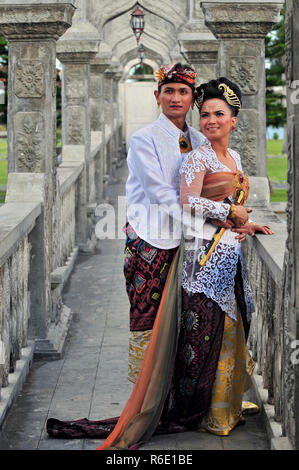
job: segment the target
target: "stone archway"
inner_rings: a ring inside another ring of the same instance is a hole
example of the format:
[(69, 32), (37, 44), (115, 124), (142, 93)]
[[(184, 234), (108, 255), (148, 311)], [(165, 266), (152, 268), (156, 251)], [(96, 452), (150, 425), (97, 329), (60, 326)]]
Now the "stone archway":
[[(129, 147), (129, 140), (133, 132), (148, 124), (157, 118), (159, 113), (154, 96), (154, 91), (156, 88), (156, 83), (154, 78), (154, 74), (158, 67), (158, 65), (154, 60), (147, 59), (143, 62), (152, 68), (152, 76), (146, 75), (144, 80), (139, 76), (134, 77), (129, 75), (131, 68), (139, 64), (136, 59), (128, 62), (124, 69), (123, 79), (120, 83), (120, 108), (123, 119), (123, 137), (127, 151)], [(139, 106), (135, 106), (137, 102)]]

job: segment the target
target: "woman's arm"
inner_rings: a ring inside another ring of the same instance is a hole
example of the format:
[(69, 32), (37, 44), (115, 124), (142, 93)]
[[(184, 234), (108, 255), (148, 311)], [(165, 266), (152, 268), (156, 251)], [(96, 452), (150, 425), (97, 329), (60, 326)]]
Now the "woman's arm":
[(191, 153), (188, 158), (184, 162), (180, 170), (181, 176), (181, 181), (180, 196), (181, 206), (191, 208), (193, 215), (198, 210), (204, 219), (210, 218), (214, 218), (224, 222), (227, 220), (230, 210), (230, 204), (213, 201), (206, 198), (200, 197), (202, 189), (204, 177), (206, 173), (206, 168), (204, 160), (204, 155), (201, 155), (199, 150), (198, 150)]
[(200, 196), (202, 189), (204, 177), (206, 173), (205, 159), (205, 155), (201, 153), (198, 148), (196, 151), (192, 152), (182, 166), (180, 172), (182, 176), (181, 181), (181, 185), (180, 198), (182, 206), (191, 207), (194, 216), (195, 211), (205, 219), (215, 219), (223, 223), (229, 223), (226, 228), (230, 228), (232, 225), (229, 221), (230, 217), (233, 216), (233, 225), (239, 225), (246, 223), (248, 219), (248, 213), (251, 209), (246, 209), (242, 206), (234, 206), (233, 212), (230, 204), (214, 201)]

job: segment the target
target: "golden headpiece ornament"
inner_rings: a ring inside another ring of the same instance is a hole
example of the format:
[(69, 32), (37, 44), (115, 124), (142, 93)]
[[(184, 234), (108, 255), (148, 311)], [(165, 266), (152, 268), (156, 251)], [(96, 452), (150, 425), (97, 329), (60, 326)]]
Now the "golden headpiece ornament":
[(162, 82), (165, 78), (164, 72), (163, 71), (163, 67), (160, 67), (156, 73), (155, 74), (156, 78), (158, 82)]
[(220, 83), (218, 87), (220, 89), (224, 89), (223, 94), (228, 104), (234, 107), (237, 107), (239, 111), (241, 108), (241, 103), (238, 97), (232, 89), (230, 89), (230, 87), (224, 83)]
[[(235, 93), (229, 86), (224, 83), (222, 83), (217, 87), (221, 90), (223, 90), (223, 95), (229, 105), (236, 107), (239, 111), (241, 108), (241, 103), (238, 97)], [(203, 88), (200, 93), (196, 98), (195, 103), (199, 109), (201, 109), (204, 99), (205, 92)]]

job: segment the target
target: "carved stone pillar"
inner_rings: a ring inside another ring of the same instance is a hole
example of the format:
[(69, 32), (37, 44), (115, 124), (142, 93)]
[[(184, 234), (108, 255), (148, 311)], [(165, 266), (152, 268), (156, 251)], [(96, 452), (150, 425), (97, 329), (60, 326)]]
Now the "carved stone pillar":
[(96, 56), (91, 62), (90, 67), (90, 118), (91, 132), (96, 134), (97, 139), (101, 141), (101, 148), (99, 157), (96, 162), (95, 180), (96, 188), (96, 196), (97, 202), (101, 202), (104, 197), (104, 166), (105, 144), (105, 125), (104, 102), (104, 72), (107, 68), (107, 64), (103, 63), (100, 57)]
[(282, 316), (282, 368), (281, 387), (282, 393), (281, 404), (283, 435), (289, 437), (294, 449), (299, 449), (299, 361), (298, 357), (299, 339), (299, 277), (298, 273), (299, 257), (299, 190), (298, 185), (299, 163), (299, 104), (298, 95), (299, 57), (298, 52), (299, 30), (298, 24), (299, 0), (291, 0), (286, 2), (286, 50), (287, 64), (286, 75), (288, 99), (287, 119), (288, 133), (288, 197), (287, 218), (288, 236), (284, 264), (284, 296)]
[(74, 7), (71, 2), (64, 4), (54, 0), (51, 4), (42, 4), (36, 5), (20, 0), (17, 5), (6, 2), (0, 6), (0, 25), (1, 33), (9, 40), (8, 101), (8, 172), (39, 172), (53, 175), (54, 165), (53, 157), (55, 153), (54, 138), (56, 139), (56, 109), (54, 97), (56, 96), (56, 41), (71, 24)]
[(120, 69), (116, 71), (113, 80), (113, 94), (114, 100), (113, 104), (114, 108), (114, 117), (115, 141), (116, 163), (117, 168), (121, 165), (122, 151), (122, 125), (120, 109), (119, 92), (119, 83), (123, 75)]
[(219, 0), (217, 1), (202, 1), (201, 5), (205, 16), (205, 23), (220, 42), (217, 76), (225, 76), (238, 84), (242, 90), (243, 98), (243, 107), (238, 118), (238, 127), (231, 140), (231, 147), (240, 152), (245, 172), (252, 176), (267, 176), (266, 159), (266, 123), (265, 100), (265, 60), (264, 40), (266, 35), (280, 18), (280, 12), (283, 2), (277, 0), (253, 1)]
[(105, 166), (105, 174), (109, 176), (109, 182), (115, 182), (115, 171), (117, 159), (116, 151), (115, 138), (115, 125), (114, 121), (115, 117), (114, 96), (114, 78), (116, 71), (110, 68), (105, 71), (104, 76), (104, 87), (105, 109), (105, 125), (106, 139), (108, 136), (107, 147), (106, 159)]
[(90, 83), (90, 61), (97, 55), (99, 44), (99, 34), (92, 24), (85, 21), (80, 21), (67, 31), (57, 43), (57, 56), (63, 65), (62, 78), (62, 146), (67, 145), (78, 146), (83, 145), (85, 148), (85, 164), (84, 171), (85, 175), (82, 179), (82, 183), (85, 187), (80, 188), (80, 192), (81, 198), (79, 203), (82, 208), (80, 215), (79, 228), (77, 232), (78, 237), (77, 242), (81, 249), (84, 250), (88, 239), (88, 227), (87, 220), (86, 205), (89, 200), (89, 195), (95, 192), (94, 187), (90, 185), (89, 171), (90, 151), (90, 115), (89, 111)]
[(20, 0), (16, 3), (3, 2), (0, 6), (0, 31), (8, 39), (9, 59), (8, 82), (8, 147), (9, 175), (6, 202), (40, 202), (43, 209), (36, 226), (30, 235), (31, 253), (29, 285), (30, 295), (30, 308), (29, 337), (41, 342), (45, 341), (51, 319), (51, 286), (50, 281), (52, 258), (52, 209), (55, 198), (56, 127), (56, 41), (71, 25), (75, 8), (73, 2), (47, 1), (37, 4)]

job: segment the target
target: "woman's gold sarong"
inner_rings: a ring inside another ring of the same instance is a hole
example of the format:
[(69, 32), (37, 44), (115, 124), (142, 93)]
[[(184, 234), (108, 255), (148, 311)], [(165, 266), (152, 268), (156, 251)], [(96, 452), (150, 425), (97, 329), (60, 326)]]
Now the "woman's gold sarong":
[(242, 400), (244, 392), (251, 387), (251, 377), (254, 370), (255, 364), (250, 355), (246, 344), (242, 319), (239, 311), (237, 311), (237, 320), (232, 319), (226, 313), (224, 327), (223, 338), (214, 385), (212, 391), (211, 402), (208, 414), (202, 420), (199, 430), (206, 431), (219, 435), (228, 435), (240, 420), (243, 409), (243, 404)]

